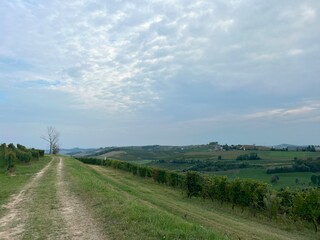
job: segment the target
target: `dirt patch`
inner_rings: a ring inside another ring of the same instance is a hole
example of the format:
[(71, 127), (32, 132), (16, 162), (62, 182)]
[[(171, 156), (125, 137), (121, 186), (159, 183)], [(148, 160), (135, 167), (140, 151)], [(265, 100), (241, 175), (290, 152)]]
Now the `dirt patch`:
[(57, 167), (57, 184), (58, 196), (61, 206), (60, 210), (63, 217), (66, 223), (66, 231), (68, 234), (67, 239), (81, 239), (96, 240), (107, 239), (102, 232), (98, 226), (98, 225), (84, 205), (78, 198), (71, 193), (68, 189), (67, 183), (63, 179), (63, 160), (64, 159), (60, 158), (59, 163)]
[(25, 206), (31, 198), (32, 194), (32, 188), (34, 188), (50, 166), (52, 162), (52, 159), (41, 171), (36, 174), (28, 184), (26, 184), (20, 192), (11, 196), (7, 204), (2, 207), (8, 210), (8, 213), (0, 219), (0, 239), (16, 239), (21, 238), (21, 234), (25, 231), (25, 223), (28, 216), (27, 210), (26, 210)]

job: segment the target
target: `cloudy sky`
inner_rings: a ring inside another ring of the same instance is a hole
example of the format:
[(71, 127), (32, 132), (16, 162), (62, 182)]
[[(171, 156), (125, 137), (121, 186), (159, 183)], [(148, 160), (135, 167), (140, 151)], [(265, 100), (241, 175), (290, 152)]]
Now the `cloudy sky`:
[(54, 126), (60, 131), (62, 147), (93, 147), (123, 145), (168, 144), (175, 145), (205, 143), (216, 141), (233, 144), (240, 143), (273, 145), (282, 143), (303, 144), (320, 144), (320, 0), (269, 0), (213, 0), (209, 1), (169, 0), (139, 0), (133, 1), (111, 0), (52, 0), (48, 1), (34, 0), (2, 0), (0, 4), (0, 142), (16, 143), (43, 148), (47, 146), (40, 137), (45, 133), (47, 126)]

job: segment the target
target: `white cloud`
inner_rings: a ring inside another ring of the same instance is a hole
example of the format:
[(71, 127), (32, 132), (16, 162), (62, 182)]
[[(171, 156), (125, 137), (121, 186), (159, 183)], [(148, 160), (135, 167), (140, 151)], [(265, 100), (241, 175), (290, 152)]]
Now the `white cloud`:
[(298, 118), (302, 118), (314, 113), (319, 115), (320, 113), (320, 104), (311, 104), (313, 105), (308, 105), (295, 108), (279, 108), (258, 112), (252, 113), (244, 116), (244, 119), (253, 119), (270, 118), (274, 119), (279, 118), (283, 119), (284, 118), (291, 118), (295, 119)]
[(300, 55), (304, 53), (304, 50), (300, 49), (291, 49), (290, 51), (289, 49), (288, 55), (293, 56), (295, 56)]
[[(32, 66), (29, 70), (17, 71), (13, 74), (1, 73), (0, 78), (7, 79), (18, 84), (20, 78), (24, 81), (43, 79), (51, 84), (50, 90), (61, 91), (74, 97), (79, 106), (87, 108), (95, 107), (117, 111), (133, 110), (143, 106), (157, 104), (166, 98), (166, 87), (178, 88), (182, 81), (198, 85), (210, 83), (213, 89), (220, 86), (224, 86), (229, 89), (238, 89), (245, 88), (258, 82), (264, 91), (273, 91), (273, 86), (277, 84), (280, 89), (295, 78), (281, 76), (269, 77), (270, 71), (276, 65), (286, 65), (288, 56), (307, 55), (306, 47), (303, 43), (304, 38), (309, 39), (302, 28), (300, 32), (292, 31), (296, 25), (295, 20), (298, 16), (299, 22), (317, 22), (317, 4), (302, 5), (296, 2), (289, 7), (285, 4), (278, 3), (273, 6), (262, 1), (254, 7), (250, 7), (251, 2), (238, 0), (230, 1), (145, 1), (125, 3), (120, 1), (96, 1), (79, 0), (75, 1), (51, 1), (41, 4), (31, 4), (36, 1), (11, 1), (0, 5), (3, 38), (0, 42), (0, 54), (25, 60)], [(15, 25), (14, 29), (3, 27), (5, 23)], [(292, 69), (283, 69), (289, 75)]]
[(301, 13), (302, 21), (308, 23), (308, 22), (312, 22), (316, 17), (316, 13), (314, 9), (308, 6), (304, 6), (302, 9)]
[(228, 32), (230, 28), (231, 28), (234, 23), (234, 19), (229, 19), (227, 20), (222, 20), (217, 23), (217, 26), (222, 30), (225, 32)]

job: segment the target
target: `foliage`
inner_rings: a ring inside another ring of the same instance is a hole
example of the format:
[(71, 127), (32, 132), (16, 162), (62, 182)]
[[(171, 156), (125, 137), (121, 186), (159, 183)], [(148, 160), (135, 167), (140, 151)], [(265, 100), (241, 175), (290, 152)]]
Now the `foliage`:
[(310, 179), (311, 179), (312, 184), (320, 186), (320, 175), (316, 176), (318, 175), (312, 175)]
[(293, 213), (298, 216), (307, 220), (313, 221), (315, 229), (316, 233), (318, 229), (318, 227), (317, 226), (319, 222), (320, 218), (320, 190), (318, 189), (311, 189), (311, 190), (304, 192), (302, 192), (298, 193), (294, 199), (293, 208)]
[(32, 160), (38, 160), (40, 156), (44, 156), (44, 152), (45, 151), (32, 148), (33, 149), (29, 149), (24, 146), (20, 144), (15, 145), (11, 143), (7, 145), (3, 143), (0, 147), (0, 169), (4, 169), (8, 171), (12, 171), (17, 161), (23, 163), (28, 163)]
[(264, 199), (265, 207), (266, 205), (266, 210), (269, 211), (269, 217), (270, 219), (278, 217), (277, 216), (279, 211), (281, 200), (281, 199), (277, 193), (278, 192), (272, 191), (268, 191)]
[(189, 168), (184, 170), (185, 171), (203, 171), (207, 172), (214, 171), (224, 171), (234, 169), (246, 168), (250, 167), (250, 164), (246, 163), (231, 163), (220, 161), (212, 162), (214, 161), (200, 161), (200, 162), (193, 166)]
[(278, 175), (274, 175), (270, 178), (272, 179), (270, 180), (272, 184), (276, 184), (279, 180), (280, 179)]
[(187, 194), (190, 199), (193, 196), (199, 196), (202, 190), (203, 180), (203, 179), (198, 172), (196, 172), (190, 171), (192, 172), (187, 172), (186, 179)]
[(259, 160), (261, 159), (258, 155), (257, 153), (251, 153), (248, 155), (249, 154), (240, 155), (235, 159), (237, 160)]
[(6, 157), (6, 170), (9, 171), (10, 171), (14, 168), (15, 164), (16, 156), (14, 152), (10, 151), (9, 151)]
[(316, 172), (320, 171), (320, 160), (318, 159), (312, 159), (306, 160), (296, 159), (291, 167), (284, 166), (280, 167), (266, 169), (268, 174), (279, 173), (298, 172)]
[(31, 152), (27, 151), (23, 151), (18, 148), (16, 151), (16, 153), (17, 159), (21, 161), (22, 162), (27, 163), (31, 161), (32, 157), (32, 156)]
[(320, 216), (320, 189), (309, 189), (302, 192), (293, 192), (288, 189), (283, 189), (280, 191), (270, 191), (269, 186), (265, 183), (259, 181), (248, 179), (237, 179), (230, 181), (224, 176), (207, 176), (193, 171), (189, 171), (185, 174), (162, 169), (153, 168), (134, 164), (117, 160), (106, 159), (106, 160), (91, 158), (78, 158), (81, 162), (92, 164), (109, 166), (136, 174), (141, 177), (151, 177), (156, 182), (183, 189), (189, 198), (193, 196), (206, 199), (216, 200), (222, 202), (230, 202), (233, 208), (237, 205), (243, 209), (248, 208), (252, 209), (254, 215), (257, 211), (264, 212), (269, 215), (270, 219), (276, 218), (279, 213), (285, 216), (292, 216), (296, 218), (302, 218), (314, 222), (316, 231)]

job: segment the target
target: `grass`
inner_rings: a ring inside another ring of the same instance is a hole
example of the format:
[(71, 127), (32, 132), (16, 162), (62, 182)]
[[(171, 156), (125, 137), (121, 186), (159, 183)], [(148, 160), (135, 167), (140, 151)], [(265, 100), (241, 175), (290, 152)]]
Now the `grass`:
[(56, 170), (57, 160), (54, 160), (50, 167), (46, 173), (41, 180), (33, 190), (32, 198), (28, 206), (29, 216), (26, 227), (26, 231), (24, 234), (23, 239), (56, 239), (56, 237), (64, 234), (64, 229), (60, 227), (63, 220), (61, 216), (58, 211), (59, 205), (57, 194), (57, 190), (54, 186), (56, 182)]
[(184, 150), (176, 151), (178, 150), (156, 151), (150, 151), (139, 149), (125, 149), (123, 153), (112, 156), (112, 158), (128, 161), (147, 160), (172, 160), (184, 158), (184, 159), (189, 160), (195, 159), (200, 160), (218, 160), (218, 156), (222, 156), (222, 160), (235, 160), (239, 155), (248, 154), (252, 152), (257, 152), (259, 156), (262, 160), (273, 161), (280, 161), (284, 163), (292, 161), (295, 157), (301, 159), (306, 159), (311, 158), (315, 159), (320, 157), (320, 152), (313, 152), (291, 151), (265, 151), (267, 150), (259, 151), (243, 151), (239, 150), (221, 151), (210, 151), (207, 149), (202, 149)]
[[(0, 190), (0, 205), (1, 205), (7, 202), (8, 198), (13, 194), (18, 192), (34, 175), (36, 173), (41, 169), (49, 162), (50, 158), (46, 156), (36, 161), (32, 161), (31, 163), (27, 164), (17, 164), (15, 168), (15, 171), (11, 174), (6, 173), (4, 172), (0, 172), (0, 181), (1, 185)], [(0, 208), (0, 217), (4, 209)]]
[(72, 191), (80, 197), (91, 209), (96, 217), (105, 228), (106, 234), (112, 239), (314, 239), (318, 237), (312, 230), (303, 228), (300, 223), (297, 230), (297, 225), (289, 222), (279, 224), (279, 221), (271, 222), (262, 215), (259, 219), (252, 217), (249, 210), (242, 215), (240, 209), (232, 211), (230, 206), (201, 200), (196, 198), (190, 199), (176, 189), (154, 183), (153, 181), (135, 176), (129, 173), (99, 166), (93, 166), (85, 165), (70, 158), (66, 161), (67, 179), (70, 183)]
[[(83, 164), (72, 159), (68, 159), (66, 166), (67, 173), (66, 177), (71, 184), (72, 190), (89, 205), (94, 212), (96, 217), (104, 226), (107, 235), (112, 239), (227, 239), (221, 234), (219, 234), (213, 230), (202, 226), (201, 224), (189, 221), (181, 216), (165, 210), (161, 208), (158, 204), (153, 204), (159, 196), (152, 196), (152, 191), (144, 186), (139, 186), (139, 183), (133, 182), (130, 184), (135, 184), (135, 188), (129, 185), (121, 183), (121, 181), (115, 179), (108, 174), (103, 174)], [(152, 202), (139, 197), (141, 194), (153, 198)], [(150, 188), (158, 186), (153, 184)]]

